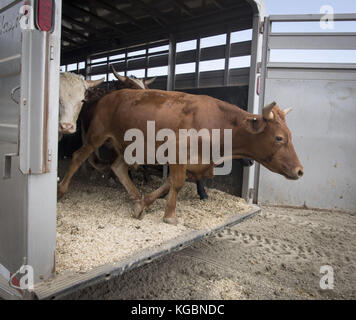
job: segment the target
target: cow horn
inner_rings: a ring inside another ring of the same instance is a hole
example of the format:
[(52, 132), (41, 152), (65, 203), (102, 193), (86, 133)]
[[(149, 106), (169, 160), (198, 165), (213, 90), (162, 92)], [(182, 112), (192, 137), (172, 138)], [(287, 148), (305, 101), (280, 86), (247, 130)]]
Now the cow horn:
[(121, 76), (114, 68), (112, 64), (111, 67), (114, 75), (119, 81), (124, 82), (125, 82), (126, 78), (127, 77)]
[(272, 120), (274, 119), (274, 115), (272, 111), (272, 109), (276, 106), (276, 102), (272, 102), (272, 103), (264, 107), (262, 112), (264, 119), (268, 120)]
[(148, 79), (144, 81), (146, 85), (150, 85), (151, 84), (155, 81), (157, 77), (153, 77), (155, 78)]
[(288, 108), (283, 110), (282, 110), (285, 116), (293, 110), (292, 108)]
[(87, 87), (88, 88), (90, 88), (95, 87), (99, 85), (106, 80), (104, 79), (106, 78), (100, 78), (102, 79), (94, 80), (85, 80)]

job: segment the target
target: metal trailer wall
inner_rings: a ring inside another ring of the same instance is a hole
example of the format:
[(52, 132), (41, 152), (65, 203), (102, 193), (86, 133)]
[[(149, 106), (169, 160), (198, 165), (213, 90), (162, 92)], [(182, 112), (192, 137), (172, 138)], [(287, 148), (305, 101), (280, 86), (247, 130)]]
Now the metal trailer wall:
[[(15, 274), (22, 265), (30, 265), (33, 269), (35, 282), (49, 278), (55, 270), (56, 220), (57, 151), (58, 129), (58, 91), (59, 77), (59, 53), (61, 1), (56, 0), (55, 27), (52, 34), (35, 29), (31, 26), (27, 29), (21, 29), (19, 22), (23, 14), (19, 11), (26, 1), (16, 1), (2, 0), (0, 4), (0, 19), (1, 23), (0, 36), (0, 123), (0, 265), (0, 280), (8, 280), (10, 274)], [(16, 103), (10, 99), (11, 89), (21, 87), (15, 95)], [(35, 6), (35, 1), (27, 1), (29, 13)]]
[[(356, 114), (355, 102), (356, 98), (356, 64), (328, 64), (274, 63), (268, 62), (269, 51), (275, 49), (305, 49), (356, 50), (356, 33), (337, 33), (305, 34), (275, 33), (271, 32), (271, 23), (285, 21), (320, 21), (321, 16), (309, 16), (271, 16), (267, 25), (269, 32), (266, 39), (267, 71), (266, 75), (265, 98), (266, 102), (276, 101), (281, 107), (293, 107), (294, 111), (287, 116), (287, 122), (293, 134), (293, 141), (298, 155), (305, 169), (305, 175), (301, 180), (292, 182), (261, 167), (258, 199), (261, 204), (304, 206), (316, 208), (356, 210), (356, 128), (355, 124)], [(336, 21), (356, 21), (356, 15), (336, 15)]]

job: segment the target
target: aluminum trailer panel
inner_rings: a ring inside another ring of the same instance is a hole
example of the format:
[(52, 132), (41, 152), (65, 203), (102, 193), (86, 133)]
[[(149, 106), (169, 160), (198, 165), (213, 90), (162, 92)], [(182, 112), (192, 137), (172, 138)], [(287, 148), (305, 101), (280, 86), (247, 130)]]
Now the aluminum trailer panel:
[[(356, 116), (355, 102), (356, 98), (356, 63), (344, 63), (341, 55), (339, 63), (328, 63), (321, 61), (314, 63), (291, 62), (279, 61), (270, 61), (270, 53), (277, 49), (307, 49), (312, 56), (312, 50), (356, 50), (356, 32), (341, 33), (327, 30), (323, 33), (277, 33), (272, 30), (273, 23), (279, 22), (290, 23), (297, 22), (319, 21), (321, 15), (288, 15), (286, 16), (271, 16), (266, 20), (265, 27), (263, 77), (262, 88), (264, 92), (263, 97), (266, 102), (276, 101), (283, 107), (291, 107), (295, 110), (286, 118), (293, 135), (295, 148), (305, 169), (305, 176), (299, 181), (291, 183), (282, 177), (273, 174), (264, 168), (260, 168), (258, 199), (259, 203), (267, 204), (306, 207), (312, 208), (348, 210), (354, 212), (356, 208), (356, 201), (354, 196), (356, 192), (356, 172), (355, 161), (356, 149), (355, 145), (356, 130), (354, 120)], [(356, 21), (356, 14), (335, 15), (335, 21)]]
[[(55, 26), (53, 32), (45, 32), (34, 28), (34, 15), (35, 1), (18, 1), (0, 0), (0, 19), (1, 23), (0, 36), (0, 77), (1, 81), (0, 92), (0, 170), (0, 269), (2, 275), (15, 274), (24, 264), (33, 267), (35, 282), (49, 278), (54, 272), (54, 255), (56, 244), (56, 200), (57, 178), (58, 110), (59, 63), (61, 18), (61, 1), (57, 0), (54, 15)], [(24, 11), (29, 18), (24, 25), (20, 23), (24, 17)]]

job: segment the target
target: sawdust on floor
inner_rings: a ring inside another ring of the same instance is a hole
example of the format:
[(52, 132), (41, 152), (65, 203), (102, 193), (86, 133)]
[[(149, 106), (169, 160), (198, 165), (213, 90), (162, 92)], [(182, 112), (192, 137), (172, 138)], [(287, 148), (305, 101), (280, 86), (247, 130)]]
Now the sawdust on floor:
[[(220, 224), (232, 215), (247, 213), (250, 209), (249, 205), (242, 199), (214, 189), (206, 189), (210, 199), (204, 201), (199, 200), (195, 184), (187, 182), (179, 194), (177, 205), (177, 216), (179, 222), (177, 226), (169, 225), (162, 221), (166, 199), (158, 199), (147, 211), (142, 221), (131, 217), (132, 203), (122, 185), (111, 186), (103, 179), (99, 181), (91, 181), (77, 178), (73, 180), (68, 193), (57, 204), (57, 237), (56, 268), (57, 274), (67, 271), (85, 272), (97, 266), (117, 262), (145, 249), (156, 247), (185, 233), (193, 230), (208, 229)], [(161, 185), (162, 179), (153, 176), (148, 184), (141, 183), (139, 187), (143, 194), (150, 192)]]

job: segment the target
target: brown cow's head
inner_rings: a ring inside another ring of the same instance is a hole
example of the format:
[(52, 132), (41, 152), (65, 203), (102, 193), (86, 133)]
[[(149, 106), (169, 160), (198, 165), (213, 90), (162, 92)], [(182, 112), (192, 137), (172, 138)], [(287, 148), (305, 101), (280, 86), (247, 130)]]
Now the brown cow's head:
[(253, 158), (271, 171), (278, 173), (286, 177), (287, 179), (296, 180), (302, 177), (304, 173), (304, 169), (300, 162), (293, 146), (291, 133), (286, 123), (285, 117), (292, 109), (281, 110), (274, 101), (273, 103), (264, 107), (262, 116), (251, 115), (245, 120), (244, 124), (248, 132), (252, 133), (256, 138), (250, 145), (253, 149)]
[(147, 79), (139, 79), (134, 77), (130, 77), (122, 76), (115, 70), (113, 66), (111, 66), (112, 68), (113, 73), (116, 78), (124, 84), (124, 88), (133, 89), (149, 89), (148, 86), (156, 80), (156, 76), (155, 78)]

